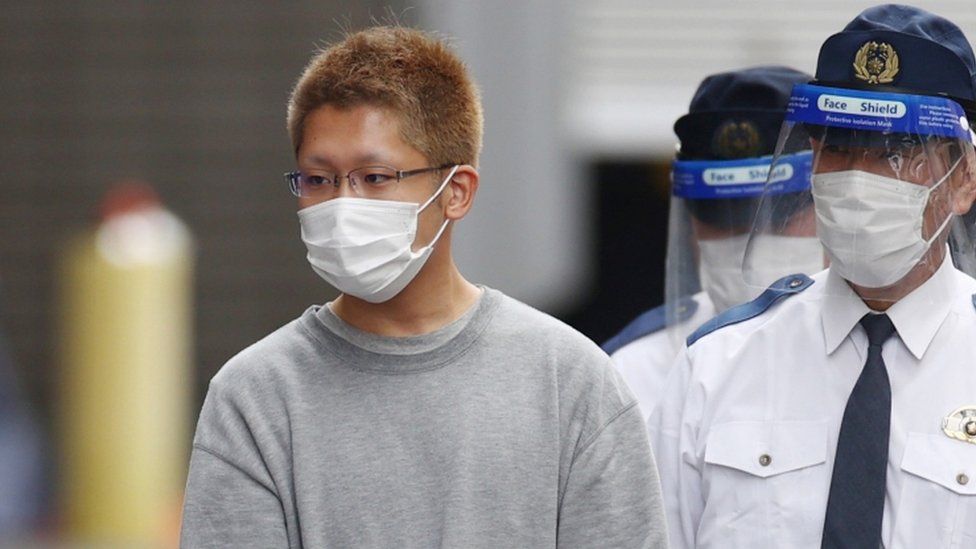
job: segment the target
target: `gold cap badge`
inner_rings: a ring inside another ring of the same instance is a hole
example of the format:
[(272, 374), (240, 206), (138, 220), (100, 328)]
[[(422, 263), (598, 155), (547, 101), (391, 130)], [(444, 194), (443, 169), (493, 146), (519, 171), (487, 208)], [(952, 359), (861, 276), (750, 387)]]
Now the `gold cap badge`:
[(737, 159), (758, 156), (762, 148), (762, 142), (759, 129), (754, 122), (747, 120), (741, 121), (727, 120), (716, 129), (713, 139), (713, 152), (718, 156), (725, 159)]
[(976, 444), (976, 405), (968, 405), (960, 408), (943, 418), (942, 425), (943, 432), (948, 436), (955, 439)]
[(899, 59), (896, 51), (889, 43), (869, 41), (863, 44), (856, 54), (853, 65), (856, 78), (863, 80), (871, 84), (890, 84), (899, 71)]

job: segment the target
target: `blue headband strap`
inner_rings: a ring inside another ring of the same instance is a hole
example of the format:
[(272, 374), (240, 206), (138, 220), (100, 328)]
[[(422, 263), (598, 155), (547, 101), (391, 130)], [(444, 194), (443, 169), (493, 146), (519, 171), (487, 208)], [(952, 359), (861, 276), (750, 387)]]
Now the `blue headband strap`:
[[(779, 157), (771, 170), (772, 156), (724, 161), (675, 161), (672, 165), (672, 194), (677, 197), (692, 199), (749, 198), (761, 196), (764, 192), (775, 194), (804, 191), (809, 188), (810, 175), (812, 167), (812, 154), (809, 150), (798, 153)], [(770, 188), (765, 189), (768, 179)]]
[(827, 87), (808, 84), (797, 84), (793, 89), (786, 116), (786, 121), (841, 128), (882, 132), (906, 133), (916, 135), (949, 137), (971, 142), (971, 132), (963, 108), (957, 103), (947, 98)]

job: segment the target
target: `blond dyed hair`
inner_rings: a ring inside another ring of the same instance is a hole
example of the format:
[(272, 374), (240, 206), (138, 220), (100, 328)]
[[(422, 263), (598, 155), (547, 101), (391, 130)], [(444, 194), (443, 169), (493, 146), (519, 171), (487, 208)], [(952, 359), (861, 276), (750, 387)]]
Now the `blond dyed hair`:
[(443, 41), (421, 31), (397, 26), (378, 26), (346, 35), (344, 39), (321, 51), (312, 58), (294, 88), (288, 103), (287, 127), (296, 153), (302, 142), (304, 122), (309, 113), (325, 105), (348, 108), (365, 105), (387, 109), (399, 118), (399, 132), (405, 142), (426, 156), (432, 165), (461, 163), (476, 166), (482, 143), (483, 117), (479, 92), (464, 63)]

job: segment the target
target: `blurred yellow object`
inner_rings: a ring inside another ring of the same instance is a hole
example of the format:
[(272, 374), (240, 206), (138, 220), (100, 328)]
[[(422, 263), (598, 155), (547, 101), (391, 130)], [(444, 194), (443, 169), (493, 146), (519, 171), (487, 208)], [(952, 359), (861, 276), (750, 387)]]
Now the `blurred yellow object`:
[(191, 356), (192, 242), (184, 224), (160, 206), (148, 188), (128, 186), (109, 196), (101, 225), (67, 245), (61, 275), (62, 379), (59, 421), (61, 444), (61, 503), (65, 539), (102, 545), (139, 546), (169, 545), (174, 538), (174, 513), (178, 513), (185, 479), (189, 437), (189, 394), (192, 383)]

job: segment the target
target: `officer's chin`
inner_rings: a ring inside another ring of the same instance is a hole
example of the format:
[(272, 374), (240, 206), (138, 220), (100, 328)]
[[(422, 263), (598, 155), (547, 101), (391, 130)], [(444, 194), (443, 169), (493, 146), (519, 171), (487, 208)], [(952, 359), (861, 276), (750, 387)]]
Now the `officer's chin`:
[(881, 311), (886, 310), (892, 305), (925, 283), (941, 266), (948, 256), (945, 238), (939, 238), (929, 249), (919, 262), (905, 275), (893, 284), (883, 287), (871, 287), (861, 286), (849, 280), (845, 281), (872, 310)]

